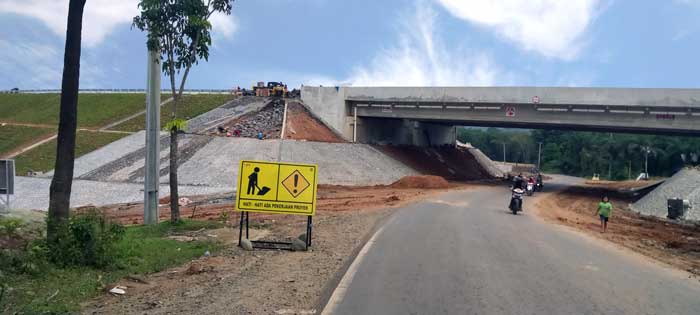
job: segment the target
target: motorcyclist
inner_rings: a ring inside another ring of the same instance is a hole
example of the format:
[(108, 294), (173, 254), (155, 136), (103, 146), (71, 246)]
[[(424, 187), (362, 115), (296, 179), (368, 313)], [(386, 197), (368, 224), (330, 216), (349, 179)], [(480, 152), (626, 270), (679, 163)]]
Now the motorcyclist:
[(542, 189), (543, 185), (543, 178), (541, 173), (538, 173), (536, 179), (536, 186), (537, 186), (540, 188), (538, 189)]
[(514, 177), (513, 182), (513, 189), (517, 188), (522, 189), (523, 189), (523, 185), (524, 179), (522, 175), (522, 173), (520, 173)]
[(532, 184), (534, 188), (535, 181), (534, 177), (530, 176), (528, 179), (528, 184)]

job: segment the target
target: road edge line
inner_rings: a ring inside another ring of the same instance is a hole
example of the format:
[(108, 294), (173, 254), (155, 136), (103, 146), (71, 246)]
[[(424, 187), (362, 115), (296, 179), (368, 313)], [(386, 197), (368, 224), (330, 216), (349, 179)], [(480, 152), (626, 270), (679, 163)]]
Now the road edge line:
[(362, 247), (334, 290), (321, 312), (322, 315), (330, 315), (334, 313), (344, 298), (349, 287), (353, 280), (359, 266), (375, 242), (376, 237), (382, 233), (385, 227), (393, 221), (394, 216), (390, 216), (392, 217), (376, 231)]

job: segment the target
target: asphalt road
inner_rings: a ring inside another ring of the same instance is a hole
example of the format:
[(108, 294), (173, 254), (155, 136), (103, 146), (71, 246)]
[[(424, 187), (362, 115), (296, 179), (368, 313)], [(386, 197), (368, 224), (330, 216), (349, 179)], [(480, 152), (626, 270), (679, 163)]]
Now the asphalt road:
[(688, 278), (686, 273), (662, 266), (642, 257), (573, 231), (543, 222), (527, 211), (534, 201), (526, 200), (524, 213), (514, 216), (507, 211), (507, 188), (493, 187), (444, 194), (425, 202), (411, 205), (397, 211), (372, 240), (366, 254), (362, 253), (341, 282), (342, 290), (337, 289), (323, 313), (338, 314), (700, 314), (700, 280)]

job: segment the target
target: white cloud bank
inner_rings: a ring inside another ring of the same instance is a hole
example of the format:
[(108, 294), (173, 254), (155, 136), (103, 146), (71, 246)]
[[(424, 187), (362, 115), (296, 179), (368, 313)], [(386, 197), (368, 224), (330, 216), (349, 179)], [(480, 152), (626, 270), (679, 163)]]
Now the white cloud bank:
[(431, 7), (419, 3), (416, 8), (415, 16), (406, 19), (399, 40), (400, 44), (396, 47), (381, 51), (372, 61), (369, 66), (356, 67), (347, 81), (360, 86), (380, 85), (387, 86), (450, 86), (473, 85), (493, 85), (496, 81), (497, 73), (490, 58), (486, 54), (470, 52), (454, 47), (447, 47), (437, 34), (435, 26), (437, 14)]
[(512, 76), (500, 70), (494, 63), (488, 54), (452, 46), (448, 47), (439, 35), (436, 26), (438, 15), (432, 6), (423, 1), (418, 1), (411, 15), (401, 16), (397, 41), (394, 46), (379, 51), (368, 64), (355, 66), (345, 80), (339, 80), (323, 76), (305, 76), (303, 82), (308, 85), (342, 85), (365, 86), (488, 86), (508, 83)]
[(581, 41), (586, 31), (596, 16), (601, 0), (444, 0), (435, 0), (454, 16), (478, 25), (491, 29), (508, 40), (514, 42), (527, 51), (534, 51), (548, 57), (553, 57), (565, 60), (575, 59), (581, 49), (582, 45)]
[[(83, 22), (83, 41), (89, 48), (100, 44), (117, 26), (129, 28), (133, 18), (139, 13), (137, 5), (139, 0), (88, 0), (85, 6)], [(0, 0), (0, 13), (8, 13), (32, 17), (41, 21), (58, 36), (64, 37), (66, 31), (68, 7), (69, 0)], [(213, 29), (213, 35), (229, 38), (234, 34), (237, 28), (235, 17), (216, 14), (211, 18)]]

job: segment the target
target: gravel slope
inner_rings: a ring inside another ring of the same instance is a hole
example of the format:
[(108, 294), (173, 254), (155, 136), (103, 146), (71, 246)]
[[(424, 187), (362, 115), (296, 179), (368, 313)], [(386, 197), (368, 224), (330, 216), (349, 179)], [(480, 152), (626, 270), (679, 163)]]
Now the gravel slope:
[(692, 208), (686, 211), (685, 220), (700, 221), (700, 170), (692, 168), (686, 168), (678, 172), (653, 191), (638, 201), (631, 205), (632, 210), (646, 215), (650, 215), (663, 218), (667, 217), (667, 199), (680, 198), (691, 201)]

